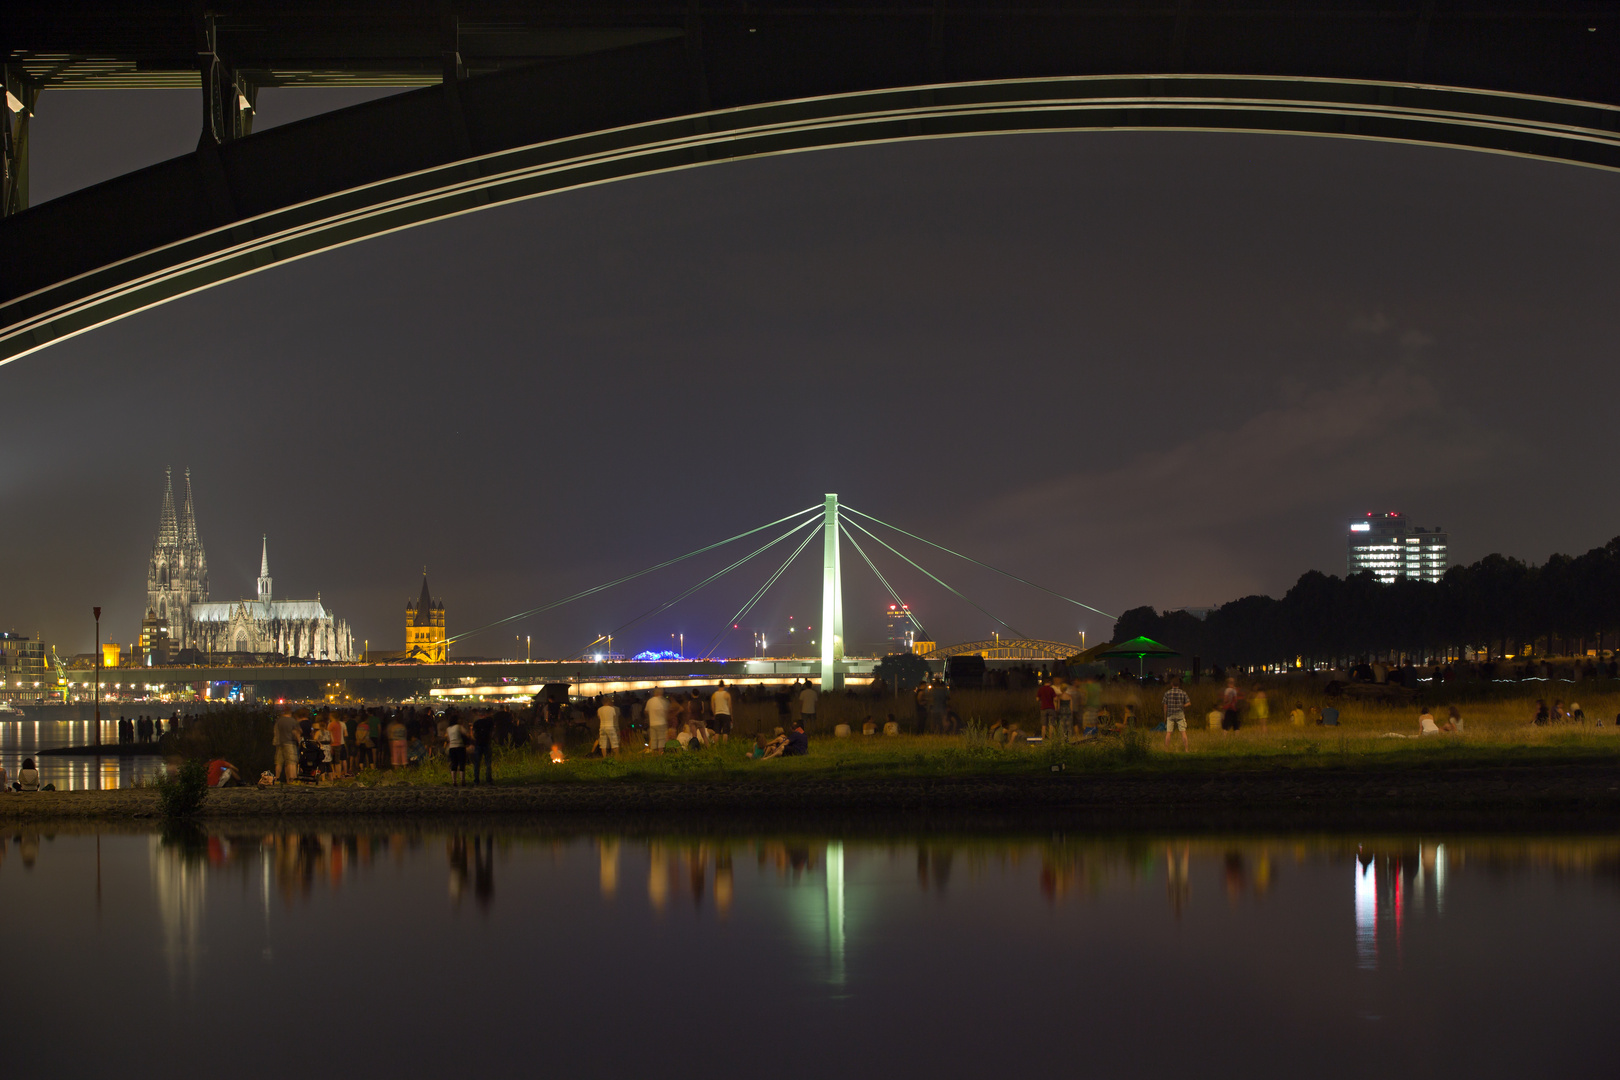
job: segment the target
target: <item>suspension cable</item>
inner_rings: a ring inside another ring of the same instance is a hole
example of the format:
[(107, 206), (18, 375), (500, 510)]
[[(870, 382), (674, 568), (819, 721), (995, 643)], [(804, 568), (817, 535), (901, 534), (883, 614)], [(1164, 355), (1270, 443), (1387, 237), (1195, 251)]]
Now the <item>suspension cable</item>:
[(852, 507), (844, 504), (841, 509), (850, 511), (918, 541), (972, 563), (1047, 593), (1065, 601), (1111, 619), (1118, 617), (1033, 582), (916, 535)]
[(921, 566), (875, 534), (857, 522), (851, 521), (851, 524), (931, 579), (993, 620), (1013, 631), (1021, 639), (1027, 636), (1008, 623), (997, 617)]
[(850, 542), (908, 619), (912, 622), (919, 634), (926, 635), (926, 631), (897, 592), (877, 568), (861, 546), (852, 532), (840, 520), (840, 527), (844, 535)]
[(580, 656), (593, 645), (605, 638), (616, 636), (626, 629), (673, 606), (724, 575), (741, 566), (800, 530), (810, 526), (812, 538), (821, 524), (812, 519), (797, 523), (779, 536), (747, 555), (683, 591), (677, 595), (596, 639), (578, 652), (570, 655)]
[(726, 628), (735, 624), (750, 611), (783, 574), (791, 563), (796, 559), (817, 535), (820, 529), (813, 529), (775, 572), (753, 595), (738, 612), (733, 615), (710, 642), (703, 656), (706, 660), (718, 646), (725, 636)]
[(508, 623), (537, 615), (673, 565), (807, 514), (823, 512), (822, 506), (814, 506), (718, 542), (614, 580), (582, 591), (562, 599), (506, 617), (447, 638), (446, 645)]

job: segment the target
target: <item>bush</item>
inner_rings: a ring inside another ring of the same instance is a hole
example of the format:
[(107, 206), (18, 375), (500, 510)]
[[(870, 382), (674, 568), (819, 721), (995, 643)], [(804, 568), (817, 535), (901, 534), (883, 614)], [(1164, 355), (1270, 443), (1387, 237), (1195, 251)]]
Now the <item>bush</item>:
[(202, 759), (188, 758), (182, 762), (173, 774), (166, 774), (154, 782), (159, 794), (161, 810), (166, 819), (181, 819), (193, 816), (201, 809), (207, 793), (207, 764)]

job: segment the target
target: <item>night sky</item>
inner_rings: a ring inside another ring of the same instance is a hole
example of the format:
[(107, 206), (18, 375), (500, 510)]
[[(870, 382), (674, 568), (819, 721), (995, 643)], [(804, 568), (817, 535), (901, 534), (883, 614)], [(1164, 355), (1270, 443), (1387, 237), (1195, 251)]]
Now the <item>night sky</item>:
[[(1585, 551), (1620, 532), (1613, 475), (1614, 342), (1620, 339), (1620, 177), (1593, 170), (1441, 149), (1283, 136), (1090, 132), (938, 141), (728, 163), (514, 204), (346, 247), (180, 300), (9, 364), (0, 373), (6, 416), (4, 624), (73, 652), (90, 648), (94, 603), (112, 640), (136, 637), (166, 465), (191, 468), (214, 600), (251, 595), (264, 532), (279, 598), (321, 597), (377, 650), (403, 647), (403, 608), (426, 566), (454, 634), (818, 503), (824, 493), (1106, 610), (1214, 604), (1253, 592), (1281, 593), (1306, 569), (1344, 573), (1344, 524), (1367, 510), (1397, 510), (1451, 531), (1453, 560)], [(200, 120), (194, 92), (45, 92), (33, 128), (33, 202), (193, 148)], [(532, 634), (535, 657), (571, 654), (725, 563), (714, 558), (458, 644), (452, 654), (514, 655), (513, 632)], [(1112, 623), (908, 542), (902, 549), (1024, 635), (1096, 642)], [(784, 548), (615, 640), (621, 652), (665, 645), (676, 632), (696, 654), (782, 559)], [(886, 555), (874, 556), (942, 643), (1009, 631)], [(788, 620), (816, 623), (819, 567), (815, 545), (744, 623), (779, 641)], [(846, 546), (846, 633), (852, 652), (879, 638), (885, 594)], [(263, 91), (258, 127), (360, 99), (358, 92)], [(746, 653), (741, 633), (719, 651)]]

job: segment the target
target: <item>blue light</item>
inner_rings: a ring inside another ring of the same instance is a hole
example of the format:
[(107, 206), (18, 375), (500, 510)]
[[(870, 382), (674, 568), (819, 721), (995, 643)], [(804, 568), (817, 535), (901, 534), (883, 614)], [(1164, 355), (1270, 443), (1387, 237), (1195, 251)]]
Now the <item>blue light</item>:
[(678, 652), (667, 650), (646, 650), (631, 656), (631, 661), (649, 661), (674, 660), (682, 658)]

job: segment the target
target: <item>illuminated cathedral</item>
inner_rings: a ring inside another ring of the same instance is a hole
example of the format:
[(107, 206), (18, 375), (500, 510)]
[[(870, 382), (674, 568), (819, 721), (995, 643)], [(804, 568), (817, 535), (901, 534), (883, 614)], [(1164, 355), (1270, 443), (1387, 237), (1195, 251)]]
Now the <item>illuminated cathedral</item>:
[(242, 654), (312, 660), (346, 661), (354, 658), (353, 639), (348, 625), (325, 608), (318, 596), (315, 600), (275, 600), (268, 565), (267, 537), (263, 542), (256, 597), (234, 601), (210, 602), (206, 555), (198, 534), (188, 468), (180, 511), (176, 513), (171, 473), (167, 471), (158, 535), (151, 552), (147, 584), (148, 604), (141, 635), (150, 655), (175, 650), (192, 650), (211, 655)]

